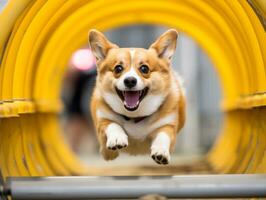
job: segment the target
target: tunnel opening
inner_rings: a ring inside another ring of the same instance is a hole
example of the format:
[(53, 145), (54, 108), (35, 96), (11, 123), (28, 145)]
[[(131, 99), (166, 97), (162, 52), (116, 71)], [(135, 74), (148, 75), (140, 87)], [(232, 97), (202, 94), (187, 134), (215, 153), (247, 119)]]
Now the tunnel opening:
[[(184, 33), (180, 32), (176, 51), (172, 61), (172, 67), (184, 78), (187, 102), (187, 120), (184, 129), (178, 134), (177, 143), (170, 166), (173, 168), (177, 164), (181, 174), (181, 167), (185, 171), (192, 173), (198, 173), (203, 169), (202, 164), (198, 167), (191, 168), (192, 163), (201, 162), (206, 154), (212, 146), (220, 130), (223, 120), (223, 114), (219, 106), (221, 95), (220, 83), (214, 67), (208, 57), (195, 41)], [(97, 167), (121, 167), (132, 166), (141, 168), (147, 166), (158, 167), (151, 159), (149, 155), (132, 156), (123, 154), (113, 161), (105, 161), (100, 155), (94, 128), (90, 114), (89, 104), (95, 83), (96, 71), (95, 59), (91, 57), (91, 52), (86, 43), (82, 48), (74, 52), (69, 61), (63, 80), (61, 95), (64, 105), (64, 109), (61, 115), (61, 124), (67, 141), (79, 158), (90, 166)], [(167, 27), (144, 24), (146, 25), (132, 25), (119, 27), (108, 30), (105, 34), (109, 40), (123, 47), (137, 47), (148, 48), (151, 43), (162, 33), (167, 29)], [(172, 169), (167, 173), (171, 174), (176, 169)]]

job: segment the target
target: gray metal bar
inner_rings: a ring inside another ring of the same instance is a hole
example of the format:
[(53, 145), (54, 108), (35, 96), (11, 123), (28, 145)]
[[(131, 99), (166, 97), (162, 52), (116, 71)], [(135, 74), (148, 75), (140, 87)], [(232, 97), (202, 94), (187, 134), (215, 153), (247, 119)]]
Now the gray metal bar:
[(190, 175), (192, 176), (154, 177), (46, 177), (24, 178), (20, 177), (16, 178), (12, 177), (7, 179), (7, 187), (13, 200), (32, 199), (30, 200), (49, 199), (114, 199), (137, 198), (143, 195), (150, 194), (159, 194), (171, 198), (231, 198), (254, 197), (266, 197), (266, 175)]

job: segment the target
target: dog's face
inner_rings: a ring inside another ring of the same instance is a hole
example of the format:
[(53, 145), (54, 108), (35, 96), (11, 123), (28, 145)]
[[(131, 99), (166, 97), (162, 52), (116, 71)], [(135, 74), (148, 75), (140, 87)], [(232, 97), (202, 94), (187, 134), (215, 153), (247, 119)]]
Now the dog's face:
[(135, 48), (120, 48), (116, 45), (108, 41), (103, 34), (95, 30), (91, 30), (89, 33), (89, 42), (91, 49), (97, 60), (97, 65), (98, 77), (97, 84), (106, 102), (111, 106), (113, 110), (121, 114), (133, 117), (149, 115), (156, 111), (163, 101), (170, 89), (171, 85), (171, 74), (170, 64), (171, 58), (175, 50), (177, 37), (178, 35), (176, 31), (171, 29), (158, 38), (151, 46), (149, 49)]

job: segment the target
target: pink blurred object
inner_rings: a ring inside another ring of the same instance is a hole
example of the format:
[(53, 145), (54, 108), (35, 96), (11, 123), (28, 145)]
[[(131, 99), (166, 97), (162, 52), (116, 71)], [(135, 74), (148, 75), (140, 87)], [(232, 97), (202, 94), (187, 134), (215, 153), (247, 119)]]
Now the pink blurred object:
[(73, 55), (71, 59), (71, 65), (76, 68), (80, 70), (85, 71), (93, 68), (94, 67), (95, 67), (96, 62), (95, 58), (90, 49), (79, 49), (81, 50), (77, 50)]

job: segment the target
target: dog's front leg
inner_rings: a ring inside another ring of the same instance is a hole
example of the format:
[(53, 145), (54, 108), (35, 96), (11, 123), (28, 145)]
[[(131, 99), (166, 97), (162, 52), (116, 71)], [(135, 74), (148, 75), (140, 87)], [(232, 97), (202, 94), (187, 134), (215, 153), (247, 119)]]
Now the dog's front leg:
[(168, 164), (170, 161), (170, 151), (172, 151), (174, 147), (175, 143), (176, 135), (174, 126), (168, 125), (166, 125), (156, 130), (151, 136), (152, 140), (151, 147), (151, 156), (154, 161), (159, 164)]
[(107, 120), (103, 120), (99, 123), (98, 128), (98, 135), (100, 146), (100, 151), (102, 154), (105, 160), (112, 160), (116, 158), (119, 155), (118, 150), (124, 148), (128, 146), (128, 137), (120, 125), (114, 122)]

